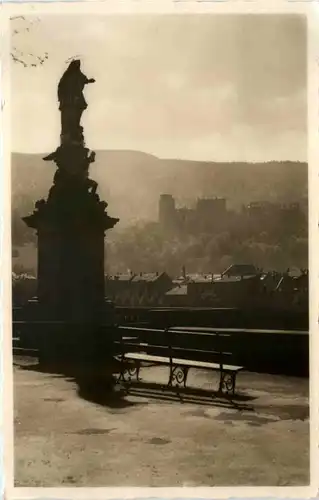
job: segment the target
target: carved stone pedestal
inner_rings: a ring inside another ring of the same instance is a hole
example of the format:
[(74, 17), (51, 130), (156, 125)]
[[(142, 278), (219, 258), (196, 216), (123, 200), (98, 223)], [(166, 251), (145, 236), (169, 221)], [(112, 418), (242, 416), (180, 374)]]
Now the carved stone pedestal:
[(37, 202), (37, 207), (33, 214), (23, 219), (29, 226), (36, 229), (38, 237), (38, 302), (47, 319), (75, 322), (99, 322), (101, 314), (104, 310), (104, 241), (105, 231), (113, 226), (118, 221), (108, 216), (105, 210), (105, 203), (99, 201), (98, 197), (86, 191), (76, 191), (65, 193), (57, 192), (52, 188), (48, 201)]
[(99, 201), (99, 197), (78, 186), (72, 189), (62, 190), (57, 185), (51, 189), (48, 201), (37, 202), (35, 211), (24, 219), (28, 226), (37, 230), (38, 240), (38, 318), (46, 322), (39, 331), (38, 342), (40, 352), (41, 362), (52, 363), (56, 366), (65, 366), (73, 376), (79, 371), (86, 373), (86, 377), (94, 375), (94, 371), (107, 366), (106, 362), (110, 354), (112, 340), (106, 326), (111, 326), (113, 320), (112, 307), (105, 302), (104, 291), (104, 241), (105, 231), (113, 227), (119, 219), (110, 218), (105, 210), (107, 203)]
[(37, 207), (33, 214), (23, 219), (29, 226), (36, 229), (38, 237), (38, 301), (47, 318), (75, 322), (98, 322), (104, 306), (104, 241), (105, 231), (114, 226), (117, 220), (108, 216), (105, 210), (106, 203), (100, 202), (98, 196), (88, 192), (76, 190), (63, 193), (52, 187), (48, 201), (37, 202)]

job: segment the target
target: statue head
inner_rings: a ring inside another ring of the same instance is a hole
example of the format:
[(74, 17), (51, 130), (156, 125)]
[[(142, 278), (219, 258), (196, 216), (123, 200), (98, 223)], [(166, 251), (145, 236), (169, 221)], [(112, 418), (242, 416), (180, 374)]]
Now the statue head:
[(72, 61), (71, 62), (69, 65), (68, 70), (71, 71), (77, 71), (79, 70), (81, 65), (81, 61), (78, 59), (76, 59)]

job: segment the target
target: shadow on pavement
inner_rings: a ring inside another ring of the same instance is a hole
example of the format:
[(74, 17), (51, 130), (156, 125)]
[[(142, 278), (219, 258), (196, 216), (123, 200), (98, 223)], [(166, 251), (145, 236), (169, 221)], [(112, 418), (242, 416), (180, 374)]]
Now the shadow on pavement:
[[(254, 412), (254, 408), (246, 403), (255, 399), (254, 397), (244, 394), (228, 395), (221, 395), (217, 391), (200, 389), (192, 387), (182, 388), (173, 387), (168, 389), (167, 387), (157, 383), (150, 383), (146, 381), (140, 382), (132, 382), (128, 385), (117, 384), (114, 372), (104, 376), (92, 378), (89, 372), (82, 371), (77, 373), (69, 366), (65, 366), (50, 364), (28, 363), (15, 361), (14, 365), (22, 370), (37, 372), (48, 374), (55, 378), (63, 378), (68, 381), (73, 382), (77, 385), (77, 393), (79, 397), (89, 402), (114, 409), (122, 409), (149, 404), (151, 400), (167, 402), (178, 404), (190, 404), (206, 406), (215, 406), (223, 408), (229, 408)], [(132, 398), (139, 398), (139, 401), (132, 401)]]

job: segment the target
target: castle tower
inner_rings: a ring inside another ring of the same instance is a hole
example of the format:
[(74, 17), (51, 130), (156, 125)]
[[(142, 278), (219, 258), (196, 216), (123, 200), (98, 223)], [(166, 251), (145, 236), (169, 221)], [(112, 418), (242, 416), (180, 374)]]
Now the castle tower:
[(176, 213), (175, 200), (173, 196), (169, 194), (161, 194), (159, 202), (159, 222), (164, 229), (172, 228), (174, 226), (176, 217)]

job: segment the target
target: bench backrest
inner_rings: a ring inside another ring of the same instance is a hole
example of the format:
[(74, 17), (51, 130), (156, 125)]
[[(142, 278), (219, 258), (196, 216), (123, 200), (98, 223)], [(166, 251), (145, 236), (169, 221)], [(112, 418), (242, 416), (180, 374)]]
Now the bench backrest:
[(142, 352), (155, 355), (168, 357), (171, 362), (175, 358), (219, 363), (221, 365), (230, 363), (232, 358), (231, 343), (231, 335), (227, 333), (198, 328), (194, 329), (176, 327), (176, 328), (159, 329), (126, 327), (119, 327), (120, 333), (120, 337), (121, 353), (130, 352)]
[(197, 361), (202, 361), (219, 363), (221, 365), (230, 363), (232, 357), (231, 336), (227, 334), (216, 331), (206, 331), (199, 328), (194, 329), (182, 328), (173, 328), (168, 330), (167, 334), (170, 338), (171, 351), (174, 358), (191, 359)]

